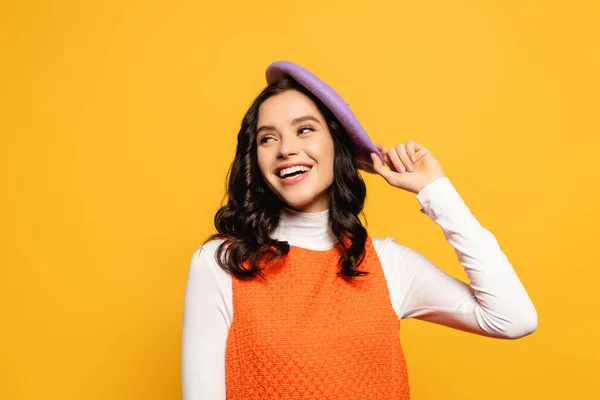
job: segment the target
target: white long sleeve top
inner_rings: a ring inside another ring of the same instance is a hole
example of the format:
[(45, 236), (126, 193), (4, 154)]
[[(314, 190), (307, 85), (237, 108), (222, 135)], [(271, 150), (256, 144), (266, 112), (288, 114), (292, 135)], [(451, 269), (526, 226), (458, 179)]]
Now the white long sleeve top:
[[(449, 275), (418, 252), (397, 242), (391, 237), (380, 238), (370, 237), (381, 262), (388, 286), (393, 308), (400, 319), (414, 318), (489, 337), (515, 339), (532, 333), (537, 327), (537, 312), (526, 291), (493, 234), (479, 224), (447, 177), (443, 177), (429, 184), (415, 196), (422, 207), (421, 211), (442, 228), (446, 240), (453, 248), (468, 277), (469, 285)], [(225, 400), (225, 354), (228, 331), (233, 319), (232, 284), (231, 276), (222, 270), (215, 261), (215, 252), (222, 239), (215, 239), (201, 246), (192, 255), (185, 294), (182, 339), (182, 387), (184, 400), (201, 399)], [(318, 250), (328, 250), (338, 242), (328, 229), (329, 210), (317, 213), (302, 213), (284, 208), (277, 229), (271, 236), (295, 246)]]

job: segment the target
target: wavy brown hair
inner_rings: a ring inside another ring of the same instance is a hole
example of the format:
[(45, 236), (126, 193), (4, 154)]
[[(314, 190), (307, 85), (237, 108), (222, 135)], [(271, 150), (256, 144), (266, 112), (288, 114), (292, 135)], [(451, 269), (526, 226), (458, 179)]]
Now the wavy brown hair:
[[(326, 121), (334, 143), (334, 177), (332, 185), (327, 189), (330, 201), (329, 216), (329, 227), (344, 251), (338, 262), (340, 268), (338, 275), (350, 280), (369, 273), (358, 269), (364, 258), (367, 233), (358, 216), (362, 213), (366, 194), (366, 186), (358, 171), (354, 145), (347, 133), (333, 113), (317, 98), (291, 77), (285, 76), (266, 87), (256, 98), (245, 114), (237, 138), (236, 154), (227, 174), (227, 203), (217, 211), (213, 221), (218, 233), (210, 235), (203, 244), (214, 239), (224, 239), (217, 249), (216, 261), (223, 270), (242, 279), (254, 278), (257, 274), (265, 278), (261, 265), (263, 257), (266, 262), (285, 256), (290, 250), (289, 242), (272, 239), (269, 234), (278, 226), (281, 209), (287, 206), (267, 185), (258, 166), (256, 135), (259, 107), (266, 99), (288, 90), (296, 90), (306, 95), (316, 104)], [(250, 267), (246, 269), (242, 264), (247, 261)]]

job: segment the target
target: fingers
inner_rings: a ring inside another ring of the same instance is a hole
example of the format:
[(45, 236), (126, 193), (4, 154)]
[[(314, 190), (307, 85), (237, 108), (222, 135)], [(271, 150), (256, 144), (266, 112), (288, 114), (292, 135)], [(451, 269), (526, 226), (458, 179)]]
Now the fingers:
[(414, 166), (407, 153), (406, 146), (403, 144), (398, 144), (396, 147), (392, 148), (387, 152), (392, 162), (396, 169), (400, 172), (405, 172), (407, 169), (410, 173), (414, 171)]
[(390, 169), (385, 168), (379, 157), (376, 153), (371, 153), (371, 157), (373, 161), (373, 169), (382, 176), (383, 176), (386, 181), (391, 184), (395, 173)]
[(405, 144), (399, 144), (391, 149), (386, 149), (380, 144), (375, 144), (376, 148), (383, 154), (385, 162), (391, 170), (401, 173), (408, 171), (413, 173), (415, 169), (414, 165), (423, 155), (428, 153), (427, 149), (418, 143), (412, 140), (408, 140)]
[(401, 160), (408, 171), (413, 172), (414, 170), (414, 166), (412, 161), (411, 161), (407, 152), (407, 145), (403, 144), (398, 144), (395, 148), (399, 156), (400, 160)]
[(416, 151), (415, 146), (416, 148), (416, 142), (415, 142), (412, 140), (408, 140), (406, 144), (406, 151), (410, 159), (413, 163), (417, 162)]
[(401, 173), (406, 172), (406, 169), (398, 154), (398, 153), (395, 148), (390, 148), (387, 152), (387, 156), (389, 160), (389, 164), (390, 169), (397, 171)]

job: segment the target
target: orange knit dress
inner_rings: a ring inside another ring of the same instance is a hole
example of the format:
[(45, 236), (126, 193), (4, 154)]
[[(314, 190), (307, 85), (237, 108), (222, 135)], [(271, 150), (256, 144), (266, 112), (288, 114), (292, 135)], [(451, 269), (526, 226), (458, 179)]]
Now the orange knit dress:
[(288, 399), (304, 399), (401, 400), (410, 398), (409, 384), (406, 364), (399, 336), (400, 322), (392, 306), (388, 289), (381, 264), (370, 237), (365, 243), (366, 256), (358, 269), (369, 271), (368, 275), (349, 282), (336, 275), (339, 270), (337, 262), (343, 250), (339, 243), (329, 250), (321, 251), (292, 246), (287, 255), (266, 265), (264, 270), (267, 280), (257, 277), (251, 280), (232, 279), (233, 319), (228, 335), (226, 349), (226, 395), (228, 400)]

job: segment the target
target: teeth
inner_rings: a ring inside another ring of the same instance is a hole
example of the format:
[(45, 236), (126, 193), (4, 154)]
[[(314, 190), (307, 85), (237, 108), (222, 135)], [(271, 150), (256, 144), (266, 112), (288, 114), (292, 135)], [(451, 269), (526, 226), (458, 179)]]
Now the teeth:
[(279, 176), (282, 177), (283, 177), (288, 174), (299, 171), (307, 171), (311, 168), (309, 168), (305, 166), (295, 166), (293, 167), (287, 168), (280, 171), (279, 172)]

